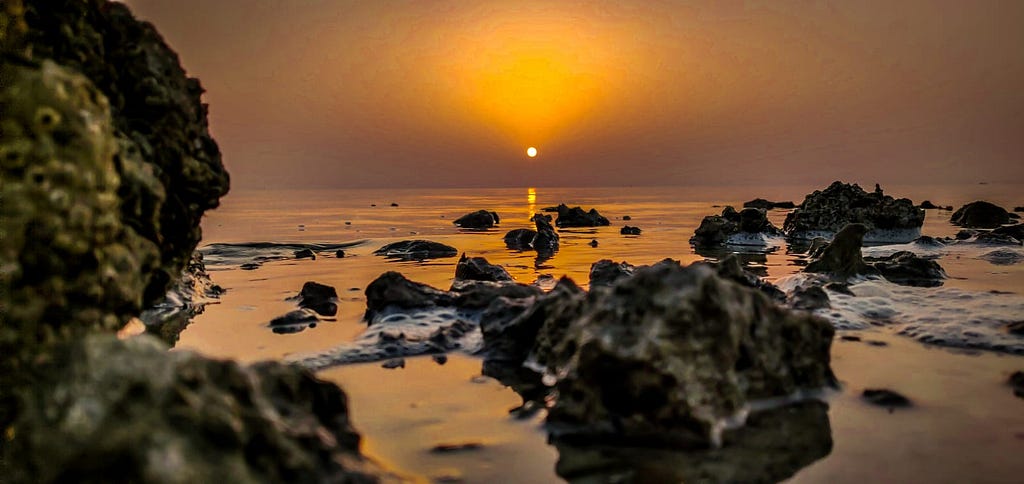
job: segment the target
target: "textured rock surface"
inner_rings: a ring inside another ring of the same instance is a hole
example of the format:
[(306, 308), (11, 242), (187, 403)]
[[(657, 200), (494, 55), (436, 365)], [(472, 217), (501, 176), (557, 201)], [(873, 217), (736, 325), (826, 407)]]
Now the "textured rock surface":
[(1001, 207), (985, 201), (976, 201), (967, 204), (957, 210), (951, 217), (950, 222), (956, 225), (968, 228), (996, 228), (1004, 224), (1010, 223), (1009, 213)]
[(609, 288), (591, 291), (570, 315), (556, 315), (546, 320), (540, 335), (556, 326), (564, 336), (551, 338), (551, 347), (542, 346), (539, 336), (534, 358), (556, 377), (557, 398), (547, 420), (562, 427), (555, 433), (611, 437), (617, 442), (659, 443), (687, 447), (705, 447), (719, 441), (724, 420), (735, 417), (752, 399), (791, 395), (796, 392), (835, 384), (829, 364), (829, 349), (834, 329), (824, 320), (807, 314), (798, 314), (778, 306), (758, 292), (718, 277), (711, 268), (699, 264), (684, 268), (669, 263), (643, 268)]
[(606, 226), (610, 225), (610, 221), (599, 213), (595, 208), (585, 212), (580, 206), (570, 208), (564, 204), (560, 204), (556, 209), (558, 213), (558, 217), (556, 220), (555, 225), (559, 227), (585, 227)]
[(94, 335), (74, 344), (72, 348), (50, 364), (53, 370), (30, 388), (26, 406), (11, 430), (19, 437), (5, 445), (7, 462), (19, 462), (10, 468), (12, 481), (57, 482), (72, 480), (79, 482), (376, 482), (379, 470), (359, 456), (359, 436), (350, 426), (346, 395), (335, 385), (320, 381), (304, 370), (275, 363), (265, 363), (244, 367), (229, 361), (208, 360), (186, 352), (168, 352), (163, 344), (147, 336), (121, 341), (111, 336)]
[(690, 241), (695, 246), (709, 247), (727, 244), (748, 245), (764, 245), (764, 236), (772, 237), (783, 236), (782, 232), (767, 219), (766, 210), (761, 208), (745, 208), (738, 213), (730, 206), (726, 206), (720, 216), (705, 216)]
[(589, 284), (591, 288), (603, 286), (609, 286), (619, 280), (629, 276), (633, 273), (635, 267), (625, 261), (617, 263), (608, 259), (603, 259), (592, 264), (589, 274)]
[(820, 255), (805, 266), (804, 272), (826, 273), (841, 278), (847, 278), (857, 275), (875, 273), (864, 261), (861, 252), (864, 235), (868, 232), (868, 227), (862, 224), (849, 224), (841, 229), (835, 236), (832, 242), (821, 249)]
[(901, 251), (887, 257), (874, 259), (867, 259), (873, 268), (887, 280), (900, 284), (925, 287), (934, 287), (942, 284), (942, 280), (947, 277), (943, 269), (936, 261), (920, 257), (910, 251)]
[(925, 210), (915, 207), (910, 199), (896, 199), (883, 193), (877, 186), (874, 192), (868, 193), (855, 184), (846, 184), (836, 181), (825, 189), (809, 194), (798, 208), (787, 215), (783, 228), (787, 236), (800, 239), (810, 239), (816, 236), (831, 236), (848, 224), (855, 223), (863, 224), (869, 231), (865, 234), (868, 240), (908, 242), (918, 237), (925, 217)]

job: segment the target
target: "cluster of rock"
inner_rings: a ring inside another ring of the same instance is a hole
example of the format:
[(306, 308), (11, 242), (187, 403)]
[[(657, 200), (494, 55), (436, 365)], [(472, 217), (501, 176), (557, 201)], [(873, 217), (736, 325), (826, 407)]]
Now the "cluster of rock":
[(206, 270), (202, 254), (196, 251), (187, 265), (163, 299), (141, 313), (139, 318), (145, 326), (145, 331), (172, 346), (176, 343), (178, 336), (192, 320), (196, 316), (204, 311), (206, 305), (218, 299), (226, 290), (213, 282)]
[(610, 221), (593, 208), (587, 211), (578, 206), (571, 208), (564, 204), (561, 204), (556, 207), (547, 207), (542, 210), (546, 212), (557, 212), (558, 216), (555, 222), (556, 227), (589, 227), (606, 226), (610, 225)]
[(555, 253), (559, 247), (559, 237), (551, 223), (551, 217), (543, 214), (535, 214), (531, 220), (535, 223), (536, 230), (528, 229), (518, 229), (512, 230), (505, 234), (504, 241), (508, 248), (518, 250), (534, 250), (540, 255), (545, 256), (549, 256)]
[(914, 206), (912, 201), (904, 198), (896, 199), (884, 193), (877, 184), (874, 191), (869, 193), (856, 184), (846, 184), (836, 181), (826, 188), (809, 194), (797, 209), (788, 214), (782, 227), (789, 238), (809, 240), (818, 237), (829, 238), (848, 224), (859, 223), (868, 228), (864, 238), (870, 241), (907, 242), (918, 238), (925, 216), (924, 210)]
[(920, 257), (910, 251), (899, 251), (889, 256), (865, 260), (861, 252), (864, 236), (868, 232), (868, 228), (862, 224), (850, 224), (843, 228), (831, 241), (816, 250), (818, 255), (804, 268), (804, 272), (823, 273), (842, 279), (846, 279), (860, 275), (879, 275), (892, 282), (900, 284), (919, 286), (940, 286), (947, 275), (939, 264), (933, 260)]
[[(246, 367), (167, 349), (167, 345), (147, 334), (120, 341), (114, 333), (126, 322), (167, 297), (169, 285), (186, 269), (193, 279), (181, 281), (182, 290), (206, 292), (198, 266), (187, 267), (201, 235), (199, 221), (229, 188), (216, 142), (209, 136), (199, 80), (187, 77), (176, 56), (150, 24), (135, 20), (125, 4), (100, 0), (6, 0), (0, 8), (0, 194), (0, 266), (4, 266), (0, 299), (4, 320), (0, 328), (0, 429), (5, 430), (0, 451), (4, 477), (16, 482), (109, 481), (169, 482), (374, 481), (385, 476), (359, 455), (357, 436), (349, 425), (345, 393), (298, 367), (269, 364)], [(172, 324), (155, 331), (168, 341), (177, 337)]]
[(752, 245), (763, 246), (767, 244), (766, 237), (780, 237), (784, 234), (768, 220), (765, 208), (745, 208), (738, 212), (731, 206), (726, 206), (721, 215), (705, 216), (694, 235), (690, 240), (691, 244), (701, 247), (724, 245)]

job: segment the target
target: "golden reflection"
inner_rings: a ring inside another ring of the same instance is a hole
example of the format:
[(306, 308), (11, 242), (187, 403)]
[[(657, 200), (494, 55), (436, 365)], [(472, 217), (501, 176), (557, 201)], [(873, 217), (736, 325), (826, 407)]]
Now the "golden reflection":
[(531, 187), (527, 189), (527, 196), (528, 208), (530, 216), (534, 215), (536, 202), (537, 194), (536, 189)]

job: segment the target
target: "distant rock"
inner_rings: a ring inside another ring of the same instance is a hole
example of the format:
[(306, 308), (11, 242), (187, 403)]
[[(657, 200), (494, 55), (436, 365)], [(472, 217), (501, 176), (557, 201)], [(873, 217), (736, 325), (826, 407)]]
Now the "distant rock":
[(300, 292), (297, 296), (299, 307), (309, 309), (323, 316), (336, 316), (338, 309), (337, 303), (338, 299), (338, 295), (334, 287), (312, 281), (307, 281), (303, 286)]
[(392, 207), (399, 207), (399, 204), (394, 202), (393, 202), (389, 205)]
[(623, 217), (622, 215), (622, 220), (625, 221), (631, 221), (632, 219), (632, 217), (628, 215), (624, 215)]
[(603, 286), (609, 286), (619, 280), (631, 276), (635, 268), (634, 266), (624, 261), (617, 263), (611, 260), (603, 259), (592, 264), (589, 275), (589, 284), (591, 288)]
[(983, 254), (980, 258), (994, 265), (1012, 265), (1024, 262), (1024, 254), (1018, 251), (1002, 249), (997, 249)]
[(496, 282), (513, 282), (514, 280), (504, 267), (491, 264), (483, 257), (477, 257), (469, 258), (463, 253), (456, 266), (455, 277), (456, 280), (466, 280)]
[(316, 254), (310, 249), (307, 248), (294, 251), (294, 257), (297, 259), (304, 259), (308, 258), (314, 260), (316, 259)]
[(933, 204), (930, 200), (924, 200), (918, 207), (925, 210), (951, 210), (952, 206), (941, 206)]
[(865, 240), (883, 242), (908, 242), (919, 237), (925, 214), (923, 210), (914, 206), (909, 199), (896, 199), (883, 193), (878, 184), (874, 192), (868, 193), (856, 184), (846, 184), (836, 181), (827, 188), (808, 195), (798, 208), (787, 215), (783, 228), (788, 237), (808, 240), (819, 236), (829, 238), (848, 224), (857, 223), (866, 226)]
[(783, 233), (768, 220), (764, 209), (746, 208), (737, 213), (731, 206), (725, 206), (721, 216), (705, 216), (689, 242), (695, 246), (706, 247), (725, 245), (751, 245), (762, 246), (766, 245), (769, 237), (781, 237)]
[(967, 228), (996, 228), (1002, 225), (1010, 223), (1009, 213), (1003, 208), (991, 203), (984, 201), (977, 201), (966, 204), (955, 212), (954, 212), (950, 220), (952, 224)]
[(558, 217), (556, 220), (555, 225), (559, 227), (587, 227), (606, 226), (610, 225), (610, 221), (599, 213), (595, 208), (585, 212), (580, 206), (570, 208), (563, 204), (557, 206)]
[(594, 248), (598, 247), (599, 243), (598, 243), (597, 239), (592, 239), (588, 245), (589, 245)]
[(626, 225), (620, 229), (620, 235), (640, 235), (642, 231), (639, 227), (635, 227)]
[(942, 280), (948, 276), (936, 261), (920, 257), (910, 251), (899, 251), (887, 257), (867, 259), (873, 268), (887, 280), (899, 284), (922, 287), (934, 287), (942, 284)]
[(1021, 213), (1019, 212), (1024, 212), (1024, 206), (1016, 206), (1018, 207), (1014, 207), (1013, 211), (1016, 212)]
[(1016, 224), (1012, 225), (1004, 226), (997, 228), (992, 231), (993, 234), (1009, 236), (1020, 241), (1024, 241), (1024, 224)]
[(532, 247), (540, 254), (551, 255), (559, 249), (559, 237), (550, 223), (550, 217), (534, 216), (534, 222), (537, 230), (537, 234), (532, 243)]
[(437, 242), (422, 240), (407, 240), (388, 244), (375, 251), (374, 254), (390, 258), (395, 258), (407, 260), (422, 260), (436, 258), (455, 257), (458, 253), (456, 248)]
[(453, 224), (462, 228), (471, 229), (488, 229), (499, 223), (500, 219), (496, 212), (483, 210), (469, 213), (455, 220)]
[(766, 210), (779, 209), (792, 209), (796, 207), (793, 201), (772, 202), (762, 198), (758, 198), (744, 203), (743, 208), (754, 208)]
[(870, 403), (891, 409), (899, 407), (909, 407), (912, 405), (910, 400), (906, 397), (894, 391), (886, 389), (865, 389), (862, 393), (863, 398)]
[(308, 309), (297, 309), (276, 318), (272, 319), (268, 325), (274, 333), (285, 334), (297, 333), (309, 328), (315, 327), (319, 321), (315, 311)]
[(342, 258), (346, 257), (346, 254), (344, 250), (340, 250), (340, 249), (335, 252), (335, 257), (338, 258)]

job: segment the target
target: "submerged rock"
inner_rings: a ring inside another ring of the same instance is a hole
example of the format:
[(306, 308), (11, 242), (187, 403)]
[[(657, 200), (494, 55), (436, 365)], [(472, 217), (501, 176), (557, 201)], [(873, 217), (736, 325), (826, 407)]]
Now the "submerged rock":
[(998, 249), (986, 253), (980, 256), (981, 259), (995, 265), (1012, 265), (1024, 262), (1024, 253), (1017, 251), (1002, 249)]
[(314, 260), (316, 259), (316, 255), (311, 249), (305, 248), (304, 249), (296, 250), (294, 254), (295, 259), (306, 259), (306, 258)]
[(1010, 223), (1009, 213), (1003, 208), (991, 203), (984, 201), (975, 201), (965, 205), (954, 212), (950, 220), (952, 224), (967, 228), (996, 228), (1002, 225)]
[(424, 240), (408, 240), (388, 244), (375, 251), (374, 254), (386, 257), (407, 260), (423, 260), (427, 259), (453, 257), (458, 254), (457, 249), (442, 243)]
[(811, 310), (830, 308), (829, 296), (821, 286), (810, 286), (808, 287), (799, 287), (794, 290), (789, 299), (790, 304), (794, 309)]
[(589, 284), (591, 288), (603, 286), (609, 286), (619, 280), (631, 276), (636, 267), (624, 261), (617, 263), (611, 260), (603, 259), (592, 264), (589, 274)]
[(920, 257), (910, 251), (899, 251), (887, 257), (879, 258), (870, 258), (871, 266), (886, 279), (894, 283), (913, 286), (928, 287), (939, 286), (947, 276), (943, 269), (936, 261)]
[(188, 352), (168, 352), (166, 347), (147, 335), (120, 341), (112, 336), (92, 335), (72, 345), (66, 353), (48, 365), (53, 369), (27, 390), (26, 403), (14, 426), (18, 437), (5, 443), (6, 476), (16, 482), (58, 482), (64, 479), (91, 482), (118, 480), (137, 482), (288, 482), (374, 482), (387, 476), (359, 454), (360, 437), (350, 423), (345, 392), (333, 384), (324, 382), (302, 369), (270, 362), (245, 367), (230, 361), (209, 360)]
[(372, 322), (375, 313), (389, 306), (405, 309), (433, 307), (440, 306), (449, 306), (453, 304), (454, 298), (450, 293), (436, 289), (427, 285), (411, 281), (398, 272), (387, 271), (368, 285), (365, 291), (367, 302), (367, 310), (365, 318), (367, 322)]
[(766, 210), (779, 209), (792, 209), (797, 206), (791, 201), (774, 202), (759, 198), (743, 203), (743, 208), (753, 208)]
[(811, 239), (819, 236), (830, 237), (848, 224), (856, 223), (866, 226), (865, 239), (870, 241), (907, 242), (919, 237), (925, 214), (923, 210), (914, 206), (910, 199), (896, 199), (883, 193), (877, 185), (874, 192), (868, 193), (856, 184), (846, 184), (836, 181), (827, 188), (808, 195), (799, 207), (787, 215), (783, 228), (787, 236), (796, 239)]
[(477, 257), (469, 258), (463, 253), (456, 267), (455, 277), (456, 281), (467, 281), (510, 282), (514, 281), (512, 277), (504, 267), (491, 264), (483, 257)]
[(490, 228), (499, 223), (500, 219), (496, 212), (483, 210), (469, 213), (455, 220), (453, 224), (462, 228), (473, 229), (485, 229)]
[(570, 208), (564, 204), (560, 204), (557, 208), (558, 216), (555, 225), (559, 227), (587, 227), (606, 226), (610, 225), (610, 221), (599, 213), (595, 208), (585, 212), (580, 206)]
[(557, 251), (559, 247), (559, 237), (552, 226), (550, 216), (544, 216), (540, 214), (536, 214), (531, 219), (534, 223), (537, 230), (525, 229), (516, 229), (508, 232), (504, 237), (504, 242), (508, 248), (516, 250), (536, 250), (539, 254), (550, 255)]
[(640, 269), (608, 289), (592, 291), (578, 305), (562, 304), (554, 307), (572, 312), (547, 317), (540, 335), (556, 332), (548, 348), (539, 336), (533, 355), (555, 378), (558, 397), (547, 418), (557, 436), (571, 435), (610, 439), (618, 443), (665, 444), (686, 447), (704, 447), (720, 444), (723, 422), (736, 417), (751, 399), (783, 396), (836, 384), (828, 362), (833, 329), (826, 321), (807, 314), (797, 314), (776, 305), (762, 294), (718, 277), (710, 268), (700, 265), (684, 267), (666, 263)]

